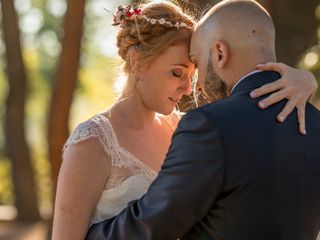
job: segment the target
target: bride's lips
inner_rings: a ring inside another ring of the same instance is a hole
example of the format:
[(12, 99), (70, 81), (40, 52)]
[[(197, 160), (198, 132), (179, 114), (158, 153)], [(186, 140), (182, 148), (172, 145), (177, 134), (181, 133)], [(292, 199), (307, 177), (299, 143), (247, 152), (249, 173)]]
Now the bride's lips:
[(172, 102), (178, 103), (180, 100), (180, 98), (175, 98), (169, 97), (169, 100), (174, 101)]

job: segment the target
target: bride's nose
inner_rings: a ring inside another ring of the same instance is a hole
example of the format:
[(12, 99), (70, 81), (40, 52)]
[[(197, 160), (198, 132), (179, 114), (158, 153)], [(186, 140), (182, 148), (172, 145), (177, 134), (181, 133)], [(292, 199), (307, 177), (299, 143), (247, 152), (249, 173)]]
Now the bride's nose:
[(190, 79), (184, 79), (182, 83), (181, 84), (180, 88), (183, 92), (184, 95), (188, 95), (189, 96), (191, 94), (192, 90), (191, 83)]

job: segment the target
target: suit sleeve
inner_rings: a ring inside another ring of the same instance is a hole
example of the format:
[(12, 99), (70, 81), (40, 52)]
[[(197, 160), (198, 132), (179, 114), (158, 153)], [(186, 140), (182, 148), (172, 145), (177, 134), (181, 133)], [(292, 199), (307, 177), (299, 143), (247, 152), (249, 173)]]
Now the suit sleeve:
[(172, 139), (172, 142), (161, 170), (158, 176), (152, 184), (147, 192), (141, 199), (129, 203), (127, 208), (114, 218), (108, 219), (92, 226), (87, 235), (87, 239), (91, 240), (95, 239), (138, 240), (156, 239), (162, 240), (171, 239), (176, 239), (182, 236), (197, 222), (204, 217), (214, 203), (216, 197), (222, 189), (223, 179), (223, 154), (219, 131), (215, 125), (208, 121), (206, 117), (201, 111), (201, 109), (197, 109), (186, 114), (182, 119)]

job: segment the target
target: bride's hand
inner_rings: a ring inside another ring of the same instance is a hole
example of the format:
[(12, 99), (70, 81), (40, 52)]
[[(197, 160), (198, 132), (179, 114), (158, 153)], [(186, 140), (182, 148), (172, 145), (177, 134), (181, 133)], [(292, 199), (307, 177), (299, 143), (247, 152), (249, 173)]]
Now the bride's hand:
[(264, 95), (269, 93), (273, 93), (268, 97), (264, 99), (259, 102), (259, 107), (264, 109), (275, 103), (280, 101), (284, 99), (289, 99), (282, 111), (277, 116), (278, 121), (283, 122), (287, 117), (294, 109), (296, 106), (298, 115), (299, 129), (300, 133), (306, 134), (305, 125), (305, 109), (307, 101), (310, 101), (316, 92), (318, 87), (317, 82), (313, 74), (308, 71), (303, 70), (299, 70), (288, 66), (282, 63), (269, 63), (264, 64), (256, 66), (258, 70), (272, 71), (276, 71), (281, 74), (281, 78), (275, 82), (267, 84), (251, 92), (251, 97), (256, 98)]

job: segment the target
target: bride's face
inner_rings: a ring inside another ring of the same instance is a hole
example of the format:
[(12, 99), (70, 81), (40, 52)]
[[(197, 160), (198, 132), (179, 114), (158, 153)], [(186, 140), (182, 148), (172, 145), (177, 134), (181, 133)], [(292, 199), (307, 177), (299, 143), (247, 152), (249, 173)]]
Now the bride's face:
[(176, 105), (181, 99), (183, 95), (190, 95), (191, 91), (191, 80), (195, 70), (194, 65), (189, 58), (189, 47), (186, 43), (170, 47), (162, 54), (153, 61), (149, 66), (143, 67), (140, 71), (138, 85), (138, 91), (145, 106), (151, 110), (167, 115), (171, 113)]

